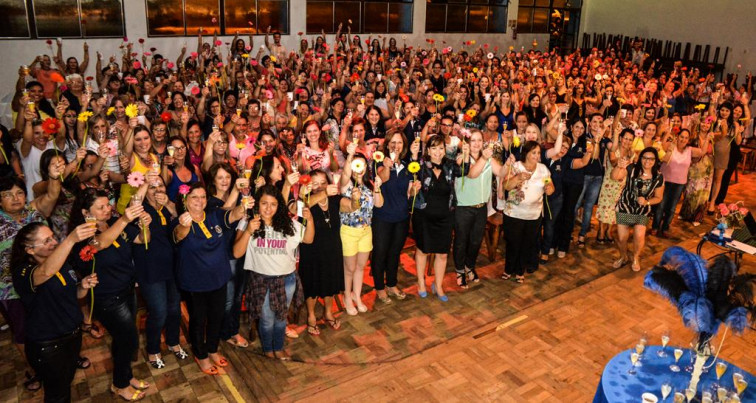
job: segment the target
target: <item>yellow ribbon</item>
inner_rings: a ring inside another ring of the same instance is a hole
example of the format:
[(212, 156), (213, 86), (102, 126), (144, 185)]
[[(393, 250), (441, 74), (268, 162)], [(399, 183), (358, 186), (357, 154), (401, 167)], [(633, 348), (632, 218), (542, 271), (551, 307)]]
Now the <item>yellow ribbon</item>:
[(195, 221), (206, 237), (207, 239), (211, 239), (212, 235), (204, 223), (206, 216), (204, 212), (202, 221), (198, 222)]
[(164, 207), (161, 207), (161, 208), (157, 210), (157, 212), (160, 218), (161, 222), (161, 223), (163, 226), (167, 225), (167, 221), (165, 217), (162, 213), (162, 208)]
[(56, 276), (62, 284), (64, 286), (68, 285), (67, 284), (64, 278), (60, 273), (61, 272), (56, 272), (55, 274)]

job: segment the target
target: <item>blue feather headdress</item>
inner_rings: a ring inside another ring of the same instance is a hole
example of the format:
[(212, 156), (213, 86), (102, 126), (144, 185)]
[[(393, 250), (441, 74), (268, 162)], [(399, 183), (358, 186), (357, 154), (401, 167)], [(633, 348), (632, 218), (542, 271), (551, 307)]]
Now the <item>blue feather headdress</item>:
[(756, 274), (738, 274), (735, 264), (728, 257), (720, 256), (707, 267), (706, 261), (699, 256), (676, 246), (667, 249), (662, 256), (660, 263), (647, 273), (644, 282), (644, 287), (668, 299), (678, 310), (686, 326), (699, 334), (699, 338), (704, 340), (715, 335), (723, 322), (736, 333), (742, 333), (749, 324), (754, 322), (756, 315), (753, 287), (756, 282)]

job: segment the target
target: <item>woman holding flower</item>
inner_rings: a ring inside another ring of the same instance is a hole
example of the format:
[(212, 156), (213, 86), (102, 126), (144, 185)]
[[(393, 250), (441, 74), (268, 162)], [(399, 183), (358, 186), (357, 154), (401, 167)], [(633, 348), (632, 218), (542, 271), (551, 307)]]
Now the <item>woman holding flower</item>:
[[(95, 220), (96, 234), (89, 243), (79, 242), (74, 249), (74, 264), (81, 275), (96, 273), (99, 283), (97, 291), (93, 293), (91, 311), (112, 337), (111, 352), (113, 363), (113, 381), (109, 390), (127, 400), (137, 400), (144, 396), (144, 390), (150, 387), (149, 383), (135, 378), (132, 373), (131, 358), (138, 348), (138, 338), (135, 317), (135, 303), (134, 284), (136, 269), (133, 260), (133, 248), (137, 247), (144, 248), (149, 239), (149, 228), (151, 217), (145, 212), (141, 203), (134, 203), (125, 209), (121, 218), (113, 218), (107, 192), (94, 189), (86, 189), (79, 194), (74, 202), (69, 226), (70, 232), (77, 231), (79, 226), (90, 219)], [(88, 261), (81, 250), (94, 248), (96, 252), (95, 258)], [(142, 198), (147, 188), (146, 183), (140, 186), (137, 195)], [(141, 229), (132, 222), (137, 219), (147, 230)]]
[(312, 170), (324, 170), (328, 172), (337, 172), (339, 168), (338, 161), (334, 156), (333, 151), (333, 146), (328, 140), (327, 134), (321, 130), (319, 123), (315, 119), (305, 122), (303, 130), (305, 135), (304, 138), (305, 145), (302, 150), (299, 170), (303, 172), (308, 172)]
[(377, 174), (383, 183), (380, 188), (384, 201), (383, 206), (374, 208), (371, 226), (373, 243), (373, 250), (371, 262), (371, 270), (378, 299), (387, 304), (391, 302), (390, 295), (400, 300), (406, 298), (406, 294), (397, 287), (397, 278), (401, 252), (409, 230), (410, 208), (408, 201), (410, 186), (413, 177), (407, 168), (410, 162), (419, 160), (420, 142), (416, 140), (409, 145), (403, 133), (395, 133), (387, 136), (383, 144), (384, 159), (378, 167)]
[(51, 230), (41, 222), (26, 224), (16, 235), (10, 254), (10, 264), (13, 268), (13, 284), (25, 309), (25, 354), (44, 386), (45, 402), (71, 401), (71, 387), (80, 353), (82, 338), (79, 328), (82, 321), (82, 314), (77, 301), (98, 284), (98, 276), (94, 273), (79, 278), (66, 260), (75, 244), (94, 236), (96, 229), (88, 224), (79, 225), (59, 244)]
[(190, 185), (200, 181), (199, 168), (195, 167), (191, 162), (188, 153), (187, 143), (181, 137), (173, 137), (170, 142), (170, 146), (174, 148), (174, 155), (165, 157), (164, 164), (167, 168), (163, 170), (161, 175), (165, 183), (168, 184), (167, 192), (170, 200), (175, 203), (179, 203), (179, 188), (183, 185)]
[(173, 222), (173, 239), (177, 247), (177, 268), (179, 287), (188, 293), (191, 299), (190, 312), (190, 337), (193, 353), (200, 368), (205, 374), (215, 375), (220, 374), (219, 367), (227, 367), (228, 361), (218, 353), (221, 326), (226, 300), (226, 285), (231, 277), (230, 256), (228, 247), (234, 228), (233, 224), (240, 220), (254, 203), (251, 199), (230, 210), (217, 209), (207, 212), (207, 193), (200, 183), (195, 183), (190, 186), (184, 185), (180, 191), (185, 200), (184, 204), (186, 211)]
[[(463, 175), (461, 165), (469, 156), (469, 144), (462, 145), (462, 152), (455, 161), (447, 158), (443, 137), (436, 135), (430, 137), (426, 143), (424, 161), (418, 176), (419, 183), (413, 185), (412, 193), (421, 192), (416, 199), (412, 220), (413, 234), (416, 244), (415, 258), (418, 281), (418, 294), (424, 299), (427, 295), (425, 280), (425, 271), (428, 254), (435, 254), (434, 270), (435, 280), (432, 289), (444, 303), (449, 299), (444, 293), (442, 285), (448, 254), (451, 244), (457, 198), (455, 187), (455, 179)], [(473, 166), (465, 166), (468, 178), (475, 178), (479, 176), (492, 154), (492, 150), (487, 148), (483, 152), (483, 157), (478, 159)]]
[[(144, 176), (150, 172), (157, 175), (161, 174), (160, 162), (157, 156), (152, 153), (151, 134), (146, 126), (136, 124), (130, 132), (134, 135), (128, 135), (126, 143), (122, 150), (123, 154), (129, 161), (129, 167), (128, 171), (132, 173), (137, 172)], [(120, 197), (117, 204), (118, 211), (122, 214), (134, 194), (141, 183), (136, 183), (127, 180), (121, 187)], [(131, 119), (134, 124), (135, 119)]]
[(372, 240), (371, 222), (373, 213), (373, 206), (379, 207), (383, 206), (383, 198), (380, 189), (382, 182), (379, 176), (371, 184), (365, 177), (368, 171), (367, 160), (362, 154), (355, 155), (357, 145), (351, 142), (346, 149), (348, 154), (339, 184), (342, 196), (340, 217), (342, 250), (344, 257), (345, 309), (348, 315), (355, 315), (359, 312), (367, 312), (367, 308), (360, 299), (363, 281), (363, 270), (373, 247)]
[(143, 209), (151, 218), (149, 225), (150, 241), (149, 248), (135, 247), (133, 251), (137, 280), (148, 311), (146, 323), (146, 349), (150, 365), (157, 370), (165, 367), (161, 352), (161, 334), (165, 329), (165, 341), (170, 351), (180, 360), (187, 358), (188, 354), (180, 347), (180, 297), (174, 272), (174, 246), (171, 239), (170, 224), (178, 215), (176, 206), (168, 197), (165, 184), (160, 176), (155, 176), (148, 185)]

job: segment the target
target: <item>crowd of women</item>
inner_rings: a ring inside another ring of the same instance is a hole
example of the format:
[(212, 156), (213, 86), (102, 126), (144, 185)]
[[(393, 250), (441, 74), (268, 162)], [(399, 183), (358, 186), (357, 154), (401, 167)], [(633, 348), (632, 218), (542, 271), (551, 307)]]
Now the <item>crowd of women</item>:
[[(587, 245), (595, 206), (598, 224), (595, 245), (616, 244), (619, 253), (614, 268), (630, 265), (637, 272), (649, 221), (654, 235), (666, 237), (682, 196), (681, 219), (698, 224), (724, 196), (750, 116), (751, 76), (740, 82), (736, 74), (717, 84), (713, 75), (677, 63), (664, 69), (646, 56), (594, 49), (565, 54), (465, 42), (461, 47), (440, 47), (432, 38), (418, 48), (398, 43), (395, 38), (361, 38), (339, 32), (331, 42), (323, 34), (310, 42), (302, 35), (299, 50), (287, 51), (275, 32), (254, 55), (253, 38), (205, 41), (200, 30), (196, 52), (183, 48), (175, 61), (123, 42), (121, 59), (97, 57), (94, 73), (73, 57), (63, 60), (60, 40), (56, 56), (42, 55), (19, 69), (13, 106), (15, 127), (2, 130), (0, 307), (13, 332), (13, 340), (29, 364), (25, 386), (32, 391), (44, 386), (46, 401), (66, 401), (76, 369), (92, 365), (80, 354), (82, 334), (103, 338), (102, 326), (112, 336), (112, 391), (127, 400), (140, 400), (150, 384), (133, 376), (130, 360), (140, 346), (134, 318), (137, 292), (147, 307), (145, 356), (154, 369), (164, 368), (164, 351), (183, 361), (192, 355), (203, 372), (214, 375), (230, 364), (218, 351), (221, 340), (242, 348), (250, 343), (238, 331), (243, 300), (266, 357), (288, 359), (285, 347), (288, 312), (306, 304), (308, 335), (342, 326), (332, 310), (334, 298), (342, 298), (346, 315), (368, 312), (362, 292), (368, 258), (377, 300), (386, 305), (408, 297), (396, 279), (407, 235), (414, 239), (418, 296), (448, 301), (443, 281), (451, 249), (457, 285), (463, 289), (480, 280), (475, 267), (489, 215), (502, 214), (506, 242), (502, 278), (520, 283), (541, 265)], [(184, 300), (189, 311), (189, 353), (180, 346), (180, 306)], [(322, 297), (326, 308), (320, 322), (314, 309)], [(434, 280), (424, 278), (430, 260)]]

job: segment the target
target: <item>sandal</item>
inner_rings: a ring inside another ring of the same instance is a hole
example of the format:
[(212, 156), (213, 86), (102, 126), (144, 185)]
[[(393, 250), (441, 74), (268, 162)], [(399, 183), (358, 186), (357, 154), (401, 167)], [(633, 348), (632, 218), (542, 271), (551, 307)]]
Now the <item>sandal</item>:
[(88, 324), (83, 324), (80, 326), (80, 330), (84, 333), (90, 334), (89, 335), (89, 336), (95, 339), (100, 339), (104, 337), (104, 335), (99, 327), (95, 323), (92, 323)]
[(623, 267), (629, 263), (629, 260), (625, 260), (627, 259), (621, 257), (621, 258), (615, 261), (612, 266), (615, 269), (619, 269)]
[(457, 272), (456, 275), (456, 281), (457, 285), (461, 287), (462, 289), (466, 289), (468, 288), (467, 281), (467, 277), (466, 273), (461, 273)]
[(397, 288), (397, 292), (392, 292), (391, 288), (387, 288), (387, 295), (393, 297), (397, 298), (399, 300), (403, 300), (405, 299), (407, 295), (402, 291)]
[(578, 248), (582, 249), (583, 248), (585, 247), (585, 241), (584, 237), (579, 237), (577, 243)]
[(512, 277), (511, 275), (507, 273), (503, 273), (501, 276), (501, 277), (503, 280), (507, 280), (511, 278)]
[(144, 380), (136, 380), (139, 382), (135, 385), (132, 381), (136, 379), (135, 378), (132, 378), (131, 382), (130, 380), (130, 386), (136, 389), (143, 390), (145, 390), (149, 388), (150, 386), (151, 385), (147, 382), (142, 381)]
[(520, 284), (524, 283), (525, 279), (525, 277), (523, 276), (516, 276), (514, 281), (519, 284)]
[(227, 367), (229, 364), (229, 362), (223, 357), (219, 355), (217, 360), (215, 359), (210, 355), (209, 354), (210, 360), (214, 362), (216, 366), (221, 367)]
[(90, 367), (91, 363), (89, 359), (85, 357), (84, 357), (79, 356), (77, 360), (77, 368), (80, 369), (86, 369)]
[(294, 330), (288, 327), (287, 327), (285, 331), (285, 333), (286, 337), (291, 338), (298, 338), (299, 336), (299, 334)]
[(467, 280), (470, 281), (474, 282), (476, 283), (480, 281), (480, 280), (475, 269), (468, 269), (467, 276)]
[(136, 401), (141, 400), (146, 396), (144, 392), (140, 390), (134, 389), (134, 391), (132, 395), (128, 398), (120, 394), (120, 392), (127, 388), (120, 389), (116, 388), (113, 384), (110, 387), (110, 392), (117, 395), (122, 399), (126, 401)]
[(631, 266), (633, 271), (635, 272), (639, 272), (641, 269), (640, 263), (636, 260), (633, 260), (632, 266)]
[(238, 334), (237, 334), (226, 340), (226, 342), (236, 347), (242, 348), (246, 348), (249, 346), (249, 342), (240, 335)]
[(208, 375), (218, 375), (219, 373), (218, 368), (214, 365), (209, 368), (210, 369), (204, 370), (203, 370), (201, 365), (199, 359), (195, 357), (195, 360), (198, 366), (202, 372)]
[(392, 302), (392, 301), (388, 296), (386, 292), (386, 295), (382, 296), (380, 294), (376, 293), (378, 299), (385, 304), (391, 304)]
[(314, 324), (310, 324), (310, 322), (308, 318), (307, 325), (307, 333), (314, 336), (319, 336), (320, 334), (320, 330), (318, 326), (317, 325), (317, 319), (316, 319)]
[(25, 374), (26, 380), (22, 383), (26, 389), (31, 392), (35, 392), (41, 389), (42, 387), (41, 379), (36, 375), (32, 376), (28, 371)]
[(177, 346), (179, 350), (174, 350), (173, 347), (169, 347), (174, 355), (175, 355), (177, 359), (181, 360), (185, 359), (189, 357), (188, 353), (179, 345)]
[(151, 366), (156, 369), (161, 369), (165, 367), (165, 363), (164, 362), (162, 359), (163, 358), (159, 356), (154, 360), (150, 360), (148, 361)]
[(326, 324), (332, 328), (334, 330), (338, 330), (340, 327), (341, 326), (341, 322), (339, 320), (335, 319), (325, 319)]
[[(284, 351), (282, 350), (280, 351), (275, 351), (273, 352), (274, 358), (275, 358), (282, 361), (291, 361), (291, 357)], [(281, 356), (278, 355), (280, 354)]]

